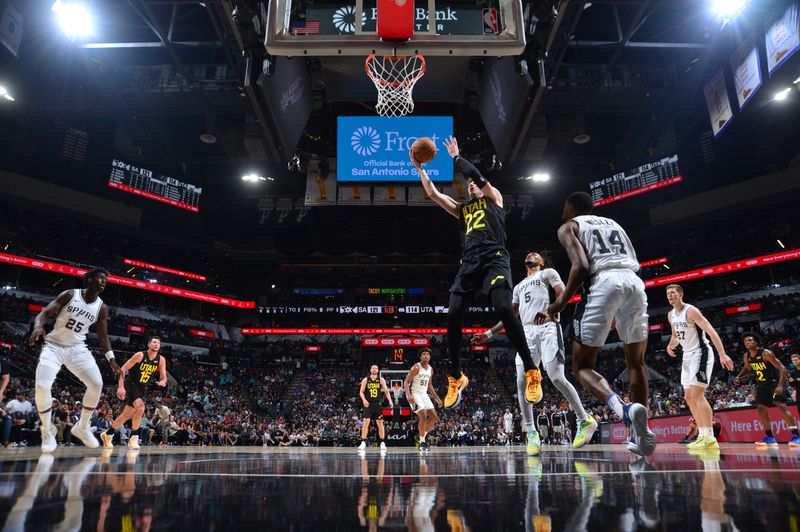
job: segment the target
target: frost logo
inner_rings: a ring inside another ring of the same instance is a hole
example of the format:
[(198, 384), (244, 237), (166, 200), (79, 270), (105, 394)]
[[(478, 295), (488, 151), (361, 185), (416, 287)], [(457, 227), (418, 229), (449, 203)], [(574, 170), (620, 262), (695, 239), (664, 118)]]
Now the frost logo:
[(358, 155), (365, 156), (373, 155), (380, 147), (380, 137), (377, 131), (371, 127), (360, 127), (355, 130), (351, 137), (351, 146)]
[[(335, 28), (341, 32), (346, 33), (351, 33), (355, 32), (355, 21), (356, 15), (354, 6), (343, 6), (334, 11), (332, 19)], [(366, 12), (362, 12), (362, 28), (367, 19)]]

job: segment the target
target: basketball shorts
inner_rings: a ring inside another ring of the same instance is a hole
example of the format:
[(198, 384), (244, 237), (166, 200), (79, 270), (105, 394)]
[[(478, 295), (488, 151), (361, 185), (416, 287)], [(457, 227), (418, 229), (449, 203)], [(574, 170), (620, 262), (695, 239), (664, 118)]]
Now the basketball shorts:
[[(561, 327), (558, 323), (549, 322), (542, 325), (527, 324), (523, 324), (523, 328), (528, 346), (535, 365), (540, 365), (545, 366), (552, 361), (557, 360), (563, 365), (565, 361), (565, 355), (563, 335)], [(515, 362), (517, 369), (517, 374), (524, 373), (524, 365), (519, 354), (515, 356)]]
[(383, 410), (380, 403), (370, 403), (369, 406), (364, 408), (363, 419), (379, 420), (383, 420)]
[(484, 251), (472, 252), (462, 257), (459, 269), (451, 289), (454, 293), (468, 293), (481, 289), (486, 295), (494, 288), (506, 285), (509, 289), (513, 289), (509, 255), (507, 250), (500, 248), (495, 248)]
[(98, 367), (94, 357), (85, 344), (80, 344), (72, 346), (64, 346), (45, 341), (41, 350), (39, 360), (39, 364), (49, 366), (57, 370), (65, 367), (83, 382), (89, 381), (102, 383), (102, 378)]
[(648, 335), (647, 298), (643, 281), (630, 269), (614, 269), (599, 272), (593, 277), (588, 293), (584, 294), (582, 300), (576, 306), (573, 322), (575, 340), (582, 345), (594, 347), (603, 346), (610, 330), (612, 321), (616, 320), (616, 329), (623, 343), (630, 344), (646, 340)]
[(684, 352), (682, 357), (681, 382), (681, 386), (699, 386), (706, 387), (710, 382), (714, 364), (714, 350), (709, 346), (702, 348)]
[(415, 402), (414, 407), (414, 413), (418, 412), (421, 410), (433, 410), (434, 408), (433, 402), (427, 392), (412, 391), (411, 394)]
[(785, 385), (782, 395), (775, 396), (775, 389), (779, 383), (776, 382), (758, 384), (756, 388), (756, 404), (771, 407), (775, 406), (776, 403), (785, 404), (791, 400), (790, 389)]
[(125, 397), (125, 404), (133, 407), (136, 399), (142, 399), (144, 402), (145, 396), (145, 389), (140, 384), (132, 382), (126, 382), (125, 385), (126, 396)]

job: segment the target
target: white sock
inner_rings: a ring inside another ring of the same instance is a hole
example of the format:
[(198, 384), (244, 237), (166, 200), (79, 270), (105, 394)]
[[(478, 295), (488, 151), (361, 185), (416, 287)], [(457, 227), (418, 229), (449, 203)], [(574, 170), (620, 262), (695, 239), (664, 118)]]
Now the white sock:
[(88, 409), (82, 408), (81, 416), (77, 424), (80, 428), (89, 428), (89, 422), (91, 418), (93, 411)]
[(608, 397), (607, 402), (607, 406), (621, 419), (623, 419), (624, 413), (624, 404), (623, 402), (617, 393), (614, 393)]
[(711, 427), (700, 427), (699, 430), (700, 436), (712, 439), (714, 439), (713, 428)]
[(427, 433), (422, 435), (421, 434), (420, 440), (421, 442), (425, 442), (425, 440)]

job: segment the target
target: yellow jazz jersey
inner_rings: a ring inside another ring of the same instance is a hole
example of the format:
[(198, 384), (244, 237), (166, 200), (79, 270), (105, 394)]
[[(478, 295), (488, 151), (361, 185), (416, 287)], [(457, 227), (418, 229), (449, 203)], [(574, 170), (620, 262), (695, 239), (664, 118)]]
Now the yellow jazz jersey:
[(756, 383), (768, 383), (777, 381), (779, 379), (778, 370), (770, 363), (763, 358), (763, 349), (759, 349), (754, 357), (748, 350), (747, 357), (750, 368), (756, 379)]

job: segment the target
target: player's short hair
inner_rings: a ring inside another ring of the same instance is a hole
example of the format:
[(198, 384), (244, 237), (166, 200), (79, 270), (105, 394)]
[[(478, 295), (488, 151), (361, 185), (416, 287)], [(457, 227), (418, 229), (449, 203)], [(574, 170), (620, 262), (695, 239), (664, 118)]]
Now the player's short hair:
[(148, 339), (148, 344), (153, 340), (157, 339), (157, 340), (161, 341), (162, 340), (160, 336), (158, 335), (151, 335)]
[(84, 286), (88, 286), (89, 279), (96, 277), (101, 274), (109, 275), (109, 271), (105, 268), (99, 267), (97, 268), (93, 268), (86, 272), (83, 277)]
[(745, 339), (749, 337), (753, 338), (759, 346), (763, 345), (764, 341), (762, 336), (758, 333), (754, 331), (748, 331), (743, 333), (740, 338), (743, 345), (745, 340)]
[(549, 268), (553, 267), (553, 264), (550, 252), (549, 250), (536, 251), (534, 250), (528, 250), (525, 255), (525, 260), (531, 254), (538, 254), (542, 258), (543, 264), (543, 268)]
[(677, 284), (670, 284), (666, 286), (666, 290), (672, 289), (676, 290), (679, 294), (684, 294), (684, 290), (681, 285)]
[(574, 209), (578, 215), (587, 214), (592, 212), (594, 205), (591, 195), (583, 191), (577, 191), (569, 195), (566, 200)]
[(426, 352), (430, 355), (428, 356), (432, 356), (432, 350), (428, 347), (422, 347), (418, 352), (418, 357), (421, 357), (424, 352)]

